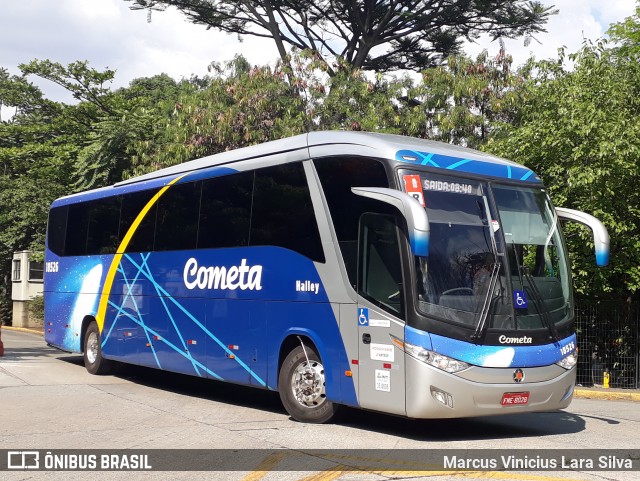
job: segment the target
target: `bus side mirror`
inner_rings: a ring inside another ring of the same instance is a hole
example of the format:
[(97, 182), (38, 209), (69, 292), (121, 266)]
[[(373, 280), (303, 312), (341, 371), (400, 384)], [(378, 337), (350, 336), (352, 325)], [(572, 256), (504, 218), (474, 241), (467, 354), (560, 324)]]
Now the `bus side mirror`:
[(354, 194), (376, 200), (391, 205), (400, 211), (407, 223), (411, 248), (414, 255), (418, 256), (427, 257), (429, 249), (429, 223), (427, 214), (425, 209), (416, 199), (405, 193), (397, 190), (387, 188), (365, 187), (354, 187), (351, 189)]
[(556, 211), (560, 219), (573, 221), (584, 224), (592, 230), (594, 239), (596, 259), (597, 266), (604, 266), (608, 265), (609, 259), (609, 252), (610, 240), (608, 232), (605, 226), (595, 217), (580, 211), (560, 207), (556, 207)]

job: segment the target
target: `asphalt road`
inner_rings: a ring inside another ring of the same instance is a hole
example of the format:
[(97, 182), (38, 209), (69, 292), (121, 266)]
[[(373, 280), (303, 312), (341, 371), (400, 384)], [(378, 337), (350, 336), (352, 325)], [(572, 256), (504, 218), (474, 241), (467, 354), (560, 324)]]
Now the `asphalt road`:
[[(509, 479), (547, 481), (556, 480), (640, 480), (640, 471), (592, 471), (580, 468), (539, 471), (444, 472), (438, 469), (417, 471), (414, 465), (398, 462), (398, 471), (381, 471), (361, 466), (368, 460), (358, 459), (380, 452), (393, 459), (410, 450), (463, 450), (475, 456), (476, 450), (497, 450), (501, 453), (530, 453), (531, 458), (538, 456), (539, 450), (584, 449), (588, 456), (606, 449), (640, 450), (640, 403), (576, 398), (567, 410), (512, 416), (475, 418), (458, 420), (412, 420), (345, 408), (338, 422), (324, 425), (303, 424), (290, 420), (275, 393), (136, 367), (121, 368), (112, 376), (92, 376), (84, 369), (81, 356), (65, 354), (46, 346), (41, 336), (2, 329), (6, 352), (0, 363), (0, 450), (37, 450), (60, 449), (78, 450), (141, 449), (228, 450), (211, 454), (242, 456), (247, 469), (234, 471), (192, 472), (74, 472), (10, 471), (0, 472), (1, 480), (40, 480), (221, 479), (239, 481), (281, 480), (301, 481), (417, 479)], [(313, 464), (314, 449), (333, 449), (346, 453), (343, 459), (334, 460), (326, 466)]]

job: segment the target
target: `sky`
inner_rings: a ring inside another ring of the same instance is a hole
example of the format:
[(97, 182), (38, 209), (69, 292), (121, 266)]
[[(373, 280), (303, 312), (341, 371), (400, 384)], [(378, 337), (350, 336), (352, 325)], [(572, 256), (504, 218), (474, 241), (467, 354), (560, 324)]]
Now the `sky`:
[[(275, 63), (278, 55), (271, 40), (246, 37), (241, 43), (236, 36), (214, 31), (189, 23), (183, 15), (176, 11), (154, 12), (149, 23), (145, 11), (130, 11), (130, 3), (120, 0), (3, 0), (0, 9), (0, 67), (6, 68), (13, 74), (19, 73), (18, 65), (34, 59), (47, 59), (65, 64), (78, 60), (88, 60), (91, 67), (100, 70), (107, 68), (117, 70), (112, 88), (126, 86), (135, 78), (155, 75), (164, 72), (177, 79), (206, 75), (208, 66), (212, 61), (221, 62), (231, 59), (237, 53), (241, 53), (253, 64)], [(522, 64), (531, 54), (539, 59), (556, 57), (558, 48), (564, 45), (570, 53), (576, 51), (584, 38), (595, 39), (602, 37), (610, 24), (633, 14), (636, 6), (636, 0), (541, 0), (544, 5), (554, 5), (561, 11), (547, 23), (548, 33), (537, 34), (537, 40), (524, 47), (523, 39), (507, 41), (507, 52), (513, 56), (515, 65)], [(32, 82), (41, 87), (49, 99), (70, 102), (72, 98), (62, 88), (40, 79), (31, 78)], [(497, 54), (499, 45), (482, 38), (477, 44), (468, 45), (464, 50), (473, 56), (486, 47), (491, 55)]]

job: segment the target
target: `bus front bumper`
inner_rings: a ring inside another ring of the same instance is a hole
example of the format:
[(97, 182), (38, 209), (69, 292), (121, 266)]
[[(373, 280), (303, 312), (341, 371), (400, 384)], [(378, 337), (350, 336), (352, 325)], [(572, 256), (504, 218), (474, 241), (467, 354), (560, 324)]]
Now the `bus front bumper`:
[(524, 375), (522, 382), (516, 382), (514, 374), (517, 368), (489, 368), (473, 367), (459, 373), (451, 374), (428, 365), (407, 355), (407, 393), (406, 402), (407, 416), (413, 418), (452, 418), (491, 415), (499, 415), (563, 409), (571, 403), (576, 377), (576, 368), (566, 370), (556, 365), (528, 368), (522, 368)]

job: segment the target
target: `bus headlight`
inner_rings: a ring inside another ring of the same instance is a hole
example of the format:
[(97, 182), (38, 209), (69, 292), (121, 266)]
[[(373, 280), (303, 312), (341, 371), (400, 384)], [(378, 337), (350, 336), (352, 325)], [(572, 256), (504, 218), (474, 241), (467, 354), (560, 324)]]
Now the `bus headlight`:
[(567, 370), (569, 370), (575, 366), (577, 362), (577, 355), (576, 351), (574, 351), (560, 361), (556, 363), (558, 365), (562, 367)]
[(470, 365), (464, 362), (426, 349), (422, 347), (405, 342), (404, 345), (405, 350), (408, 354), (416, 359), (429, 365), (450, 373), (455, 373), (467, 369)]

